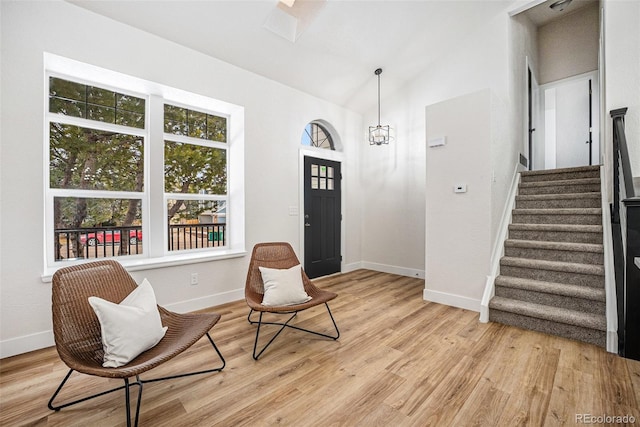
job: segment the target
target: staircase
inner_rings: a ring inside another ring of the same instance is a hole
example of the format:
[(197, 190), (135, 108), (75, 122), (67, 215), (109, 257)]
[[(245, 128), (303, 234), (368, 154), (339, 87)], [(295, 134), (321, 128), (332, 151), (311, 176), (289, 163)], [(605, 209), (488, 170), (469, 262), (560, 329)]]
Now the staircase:
[(489, 303), (489, 320), (582, 341), (606, 348), (606, 332), (605, 301), (600, 182), (600, 166), (588, 166), (575, 168), (522, 172), (516, 204), (500, 264), (500, 274), (495, 281), (495, 295)]

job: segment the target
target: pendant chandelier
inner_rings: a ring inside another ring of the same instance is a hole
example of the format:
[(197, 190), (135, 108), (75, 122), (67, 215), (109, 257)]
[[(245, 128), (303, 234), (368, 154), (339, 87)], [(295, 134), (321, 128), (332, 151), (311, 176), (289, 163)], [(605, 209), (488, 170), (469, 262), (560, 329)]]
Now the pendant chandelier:
[(380, 75), (383, 69), (379, 68), (375, 70), (375, 74), (378, 78), (378, 122), (377, 126), (369, 126), (369, 139), (370, 145), (377, 145), (388, 144), (390, 140), (390, 126), (388, 125), (382, 126), (380, 123)]

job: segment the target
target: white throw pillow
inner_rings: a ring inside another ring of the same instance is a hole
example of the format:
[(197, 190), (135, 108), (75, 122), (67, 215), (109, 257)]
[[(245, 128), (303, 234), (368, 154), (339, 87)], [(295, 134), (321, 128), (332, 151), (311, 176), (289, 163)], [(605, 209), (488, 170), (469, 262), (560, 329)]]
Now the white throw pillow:
[(125, 365), (143, 352), (155, 346), (164, 337), (167, 327), (162, 326), (160, 315), (157, 308), (155, 294), (147, 278), (119, 304), (114, 303), (97, 297), (89, 297), (88, 300), (99, 320), (101, 327), (103, 348), (104, 352), (103, 367), (117, 367)]
[(301, 267), (299, 264), (288, 269), (275, 269), (259, 267), (264, 284), (264, 293), (262, 305), (267, 306), (278, 306), (300, 304), (308, 301), (312, 298), (305, 292), (301, 274)]

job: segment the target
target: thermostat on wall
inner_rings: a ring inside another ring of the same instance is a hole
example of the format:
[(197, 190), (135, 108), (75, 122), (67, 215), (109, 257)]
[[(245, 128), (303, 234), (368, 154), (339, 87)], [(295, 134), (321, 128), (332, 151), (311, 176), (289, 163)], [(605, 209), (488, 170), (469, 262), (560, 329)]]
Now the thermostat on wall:
[(467, 191), (467, 185), (465, 184), (458, 184), (454, 186), (454, 192), (457, 193), (466, 193)]
[(446, 144), (446, 138), (444, 135), (443, 137), (433, 138), (428, 140), (428, 145), (429, 147), (433, 147), (442, 146)]

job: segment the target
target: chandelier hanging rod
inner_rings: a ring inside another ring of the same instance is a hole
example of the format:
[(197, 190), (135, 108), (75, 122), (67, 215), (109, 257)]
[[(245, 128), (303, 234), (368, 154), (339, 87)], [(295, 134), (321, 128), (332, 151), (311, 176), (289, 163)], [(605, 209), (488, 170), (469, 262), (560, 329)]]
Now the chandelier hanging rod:
[(378, 81), (378, 124), (379, 126), (381, 121), (380, 104), (380, 74), (382, 73), (382, 69), (380, 68), (379, 68), (375, 70), (375, 75), (377, 75)]

